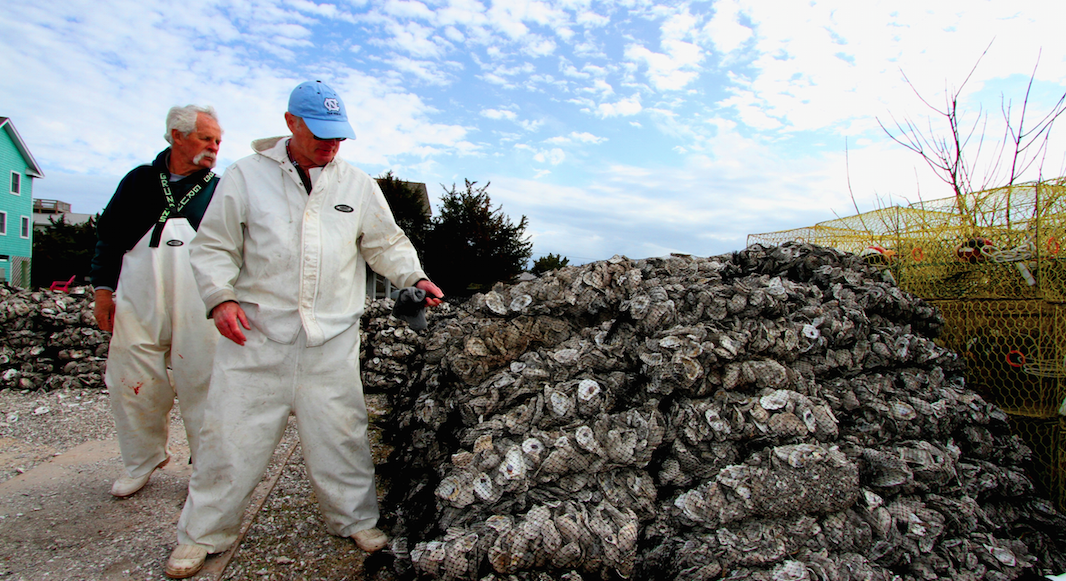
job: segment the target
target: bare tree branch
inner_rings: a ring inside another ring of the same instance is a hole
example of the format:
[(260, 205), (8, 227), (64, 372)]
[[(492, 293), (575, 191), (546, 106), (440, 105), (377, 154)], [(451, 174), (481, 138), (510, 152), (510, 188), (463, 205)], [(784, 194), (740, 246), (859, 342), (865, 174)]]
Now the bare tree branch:
[[(972, 122), (965, 121), (960, 105), (960, 96), (992, 45), (991, 41), (957, 88), (945, 87), (943, 108), (936, 107), (922, 95), (902, 70), (903, 78), (918, 98), (932, 113), (925, 130), (909, 119), (898, 120), (890, 114), (892, 129), (877, 118), (878, 124), (888, 137), (898, 144), (920, 155), (937, 177), (953, 189), (959, 213), (969, 215), (970, 194), (995, 187), (1011, 186), (1035, 165), (1040, 169), (1045, 160), (1051, 131), (1055, 121), (1066, 112), (1066, 92), (1062, 95), (1056, 104), (1031, 127), (1029, 106), (1039, 62), (1039, 56), (1031, 74), (1017, 119), (1011, 101), (1001, 96), (1001, 112), (1005, 125), (1002, 138), (992, 148), (991, 157), (981, 173), (977, 173), (983, 155), (989, 115), (979, 108)], [(934, 126), (936, 119), (947, 123), (947, 134), (937, 131)]]

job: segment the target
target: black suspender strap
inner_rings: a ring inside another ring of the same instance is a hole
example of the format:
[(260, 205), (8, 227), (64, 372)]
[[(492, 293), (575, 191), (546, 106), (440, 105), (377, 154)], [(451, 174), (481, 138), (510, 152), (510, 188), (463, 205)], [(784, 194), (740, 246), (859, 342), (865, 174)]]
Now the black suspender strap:
[(173, 215), (179, 214), (190, 201), (215, 177), (214, 173), (209, 171), (205, 175), (202, 180), (189, 190), (179, 202), (175, 203), (174, 198), (169, 183), (169, 175), (165, 172), (160, 172), (161, 186), (165, 197), (166, 205), (157, 222), (154, 227), (149, 246), (153, 248), (158, 247), (163, 228), (168, 219)]

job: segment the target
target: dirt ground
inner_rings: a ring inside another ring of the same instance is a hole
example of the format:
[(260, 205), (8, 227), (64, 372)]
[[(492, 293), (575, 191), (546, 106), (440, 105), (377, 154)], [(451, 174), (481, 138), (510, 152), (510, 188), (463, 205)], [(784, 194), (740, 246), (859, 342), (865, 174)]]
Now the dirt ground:
[[(170, 438), (171, 462), (154, 474), (144, 489), (127, 499), (117, 499), (108, 494), (112, 482), (123, 470), (106, 397), (98, 392), (61, 393), (19, 392), (0, 391), (0, 580), (95, 580), (113, 581), (165, 579), (162, 566), (176, 542), (175, 526), (184, 502), (189, 475), (188, 449), (179, 415), (173, 412)], [(391, 577), (388, 567), (372, 566), (370, 575), (364, 571), (365, 554), (350, 541), (327, 534), (306, 476), (293, 421), (289, 427), (246, 513), (241, 541), (229, 552), (211, 557), (196, 579), (314, 580), (369, 579), (384, 581)], [(380, 398), (367, 397), (373, 419), (381, 416)], [(388, 450), (375, 442), (375, 455), (379, 460)], [(373, 559), (389, 559), (381, 553)]]

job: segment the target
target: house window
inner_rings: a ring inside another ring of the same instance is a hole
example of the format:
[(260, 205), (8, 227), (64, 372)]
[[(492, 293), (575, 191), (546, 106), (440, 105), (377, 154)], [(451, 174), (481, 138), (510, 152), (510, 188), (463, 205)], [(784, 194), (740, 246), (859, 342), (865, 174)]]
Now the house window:
[(21, 216), (21, 226), (20, 237), (25, 239), (29, 238), (30, 234), (30, 221), (29, 217), (25, 216)]
[(7, 212), (0, 211), (0, 235), (6, 235), (7, 217)]
[(16, 171), (11, 171), (11, 178), (10, 191), (12, 194), (19, 195), (21, 192), (21, 180), (22, 174)]

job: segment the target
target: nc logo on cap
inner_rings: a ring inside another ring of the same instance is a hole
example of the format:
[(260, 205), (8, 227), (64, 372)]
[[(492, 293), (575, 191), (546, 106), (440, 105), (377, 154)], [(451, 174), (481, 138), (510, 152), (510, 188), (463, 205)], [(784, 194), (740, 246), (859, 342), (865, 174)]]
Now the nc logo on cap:
[(340, 106), (339, 102), (337, 98), (326, 98), (323, 103), (324, 106), (327, 111), (336, 112), (340, 112)]

